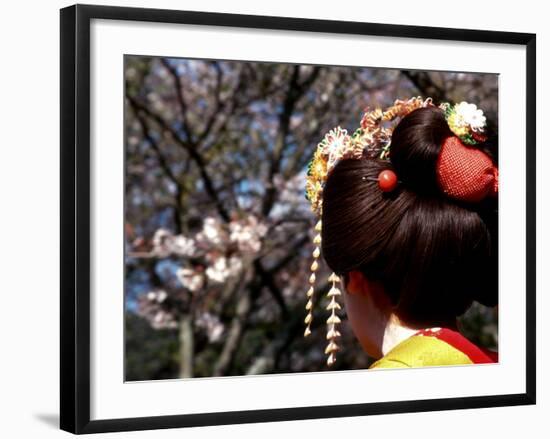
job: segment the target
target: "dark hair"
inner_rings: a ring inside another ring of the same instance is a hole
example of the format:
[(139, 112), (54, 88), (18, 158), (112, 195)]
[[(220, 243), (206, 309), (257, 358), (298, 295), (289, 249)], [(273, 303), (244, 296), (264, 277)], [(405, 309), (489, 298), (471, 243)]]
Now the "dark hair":
[[(342, 160), (332, 171), (323, 190), (322, 237), (323, 256), (332, 270), (342, 276), (355, 269), (361, 271), (368, 279), (381, 282), (394, 307), (396, 314), (404, 321), (413, 324), (441, 325), (464, 313), (474, 300), (493, 307), (497, 302), (497, 219), (496, 200), (488, 200), (471, 206), (451, 200), (438, 190), (435, 169), (436, 160), (443, 140), (452, 134), (440, 109), (434, 107), (415, 110), (401, 120), (393, 131), (389, 162), (370, 158)], [(400, 181), (397, 189), (390, 193), (381, 192), (376, 179), (383, 169), (394, 169)]]

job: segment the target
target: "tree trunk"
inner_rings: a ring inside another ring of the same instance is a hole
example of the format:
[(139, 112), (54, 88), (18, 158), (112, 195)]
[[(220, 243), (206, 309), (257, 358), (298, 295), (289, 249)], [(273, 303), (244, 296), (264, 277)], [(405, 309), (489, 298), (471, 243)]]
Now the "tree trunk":
[(193, 378), (193, 366), (194, 346), (193, 323), (191, 314), (187, 314), (182, 316), (179, 322), (179, 363), (180, 365), (179, 378)]
[(252, 306), (252, 301), (249, 291), (246, 290), (242, 292), (237, 304), (236, 314), (233, 319), (230, 326), (222, 352), (213, 370), (213, 376), (223, 376), (227, 373), (241, 340), (245, 323)]

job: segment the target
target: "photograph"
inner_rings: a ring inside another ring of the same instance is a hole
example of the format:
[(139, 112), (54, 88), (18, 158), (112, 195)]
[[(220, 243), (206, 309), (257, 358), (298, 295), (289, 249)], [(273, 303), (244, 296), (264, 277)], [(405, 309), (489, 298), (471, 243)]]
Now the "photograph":
[(526, 405), (536, 404), (536, 34), (440, 23), (434, 26), (330, 17), (260, 15), (135, 7), (72, 5), (60, 11), (60, 204), (60, 429), (77, 434), (369, 416)]
[(541, 379), (549, 354), (550, 326), (544, 323), (544, 297), (550, 286), (548, 213), (550, 154), (544, 138), (550, 88), (544, 86), (550, 64), (540, 57), (550, 43), (550, 27), (542, 2), (504, 2), (418, 3), (396, 0), (389, 4), (240, 0), (134, 1), (104, 0), (88, 3), (30, 1), (5, 3), (4, 134), (2, 146), (3, 227), (4, 311), (2, 318), (3, 438), (55, 439), (69, 435), (165, 439), (280, 439), (354, 436), (441, 439), (513, 438), (548, 429), (550, 380)]
[(499, 73), (421, 70), (368, 66), (328, 65), (124, 54), (123, 72), (124, 94), (124, 241), (124, 291), (110, 291), (124, 296), (124, 378), (125, 382), (338, 371), (467, 366), (498, 362), (499, 335), (498, 182)]

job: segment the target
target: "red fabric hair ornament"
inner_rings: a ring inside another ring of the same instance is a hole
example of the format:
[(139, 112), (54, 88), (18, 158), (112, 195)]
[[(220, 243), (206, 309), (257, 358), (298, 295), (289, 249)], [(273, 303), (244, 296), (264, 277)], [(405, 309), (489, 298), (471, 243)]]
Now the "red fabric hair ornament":
[(452, 136), (445, 139), (442, 145), (436, 166), (437, 180), (442, 192), (455, 199), (467, 202), (478, 202), (489, 196), (496, 196), (498, 192), (498, 168), (494, 166), (491, 159), (482, 150), (466, 146), (457, 136)]

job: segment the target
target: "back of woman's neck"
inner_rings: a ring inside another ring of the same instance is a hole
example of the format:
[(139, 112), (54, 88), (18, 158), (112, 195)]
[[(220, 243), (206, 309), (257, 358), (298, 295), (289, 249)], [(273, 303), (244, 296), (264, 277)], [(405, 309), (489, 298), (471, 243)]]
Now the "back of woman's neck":
[(457, 325), (455, 321), (439, 325), (421, 325), (414, 327), (408, 326), (399, 320), (394, 314), (388, 320), (385, 329), (381, 349), (382, 355), (384, 356), (396, 346), (402, 342), (415, 334), (419, 331), (425, 329), (437, 327), (444, 327), (457, 330)]

